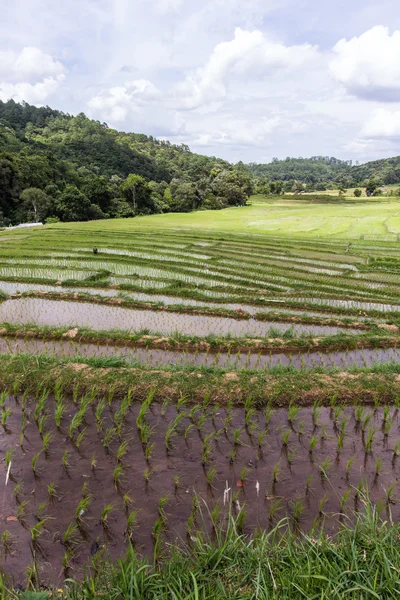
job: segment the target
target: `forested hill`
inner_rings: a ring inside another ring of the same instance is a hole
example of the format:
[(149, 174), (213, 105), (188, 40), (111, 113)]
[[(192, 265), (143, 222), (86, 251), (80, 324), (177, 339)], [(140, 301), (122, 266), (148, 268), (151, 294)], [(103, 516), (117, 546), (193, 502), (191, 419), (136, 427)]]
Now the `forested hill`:
[(346, 188), (365, 185), (368, 180), (375, 178), (378, 185), (384, 185), (400, 183), (400, 156), (366, 163), (361, 165), (353, 165), (351, 161), (344, 161), (331, 157), (317, 156), (310, 158), (287, 158), (283, 160), (274, 159), (271, 163), (261, 164), (253, 163), (248, 166), (253, 176), (261, 180), (290, 182), (289, 188), (296, 182), (308, 184), (317, 190), (324, 190), (333, 185)]
[(50, 219), (81, 220), (173, 211), (178, 212), (202, 208), (220, 208), (231, 205), (243, 204), (252, 190), (250, 173), (243, 165), (233, 166), (224, 160), (192, 153), (186, 145), (176, 145), (141, 134), (119, 132), (98, 121), (90, 120), (83, 114), (74, 117), (46, 107), (39, 108), (11, 101), (0, 103), (0, 226), (25, 221)]
[(325, 157), (275, 159), (269, 164), (232, 165), (224, 160), (194, 153), (185, 144), (177, 145), (142, 134), (119, 132), (82, 114), (72, 116), (47, 107), (39, 108), (11, 100), (5, 103), (0, 101), (0, 226), (32, 221), (57, 220), (70, 221), (133, 216), (158, 212), (185, 212), (197, 209), (216, 209), (244, 204), (251, 193), (274, 194), (320, 190), (335, 187), (341, 190), (368, 184), (372, 194), (383, 184), (400, 183), (400, 157), (385, 159), (354, 166), (348, 161)]
[(340, 177), (349, 173), (351, 169), (349, 162), (327, 157), (315, 157), (307, 159), (303, 158), (291, 158), (289, 157), (284, 160), (273, 159), (271, 163), (260, 164), (252, 163), (249, 167), (253, 175), (259, 177), (265, 177), (270, 180), (276, 181), (277, 180), (287, 181), (292, 180), (306, 183), (310, 182), (314, 183), (321, 182), (329, 183), (338, 181)]

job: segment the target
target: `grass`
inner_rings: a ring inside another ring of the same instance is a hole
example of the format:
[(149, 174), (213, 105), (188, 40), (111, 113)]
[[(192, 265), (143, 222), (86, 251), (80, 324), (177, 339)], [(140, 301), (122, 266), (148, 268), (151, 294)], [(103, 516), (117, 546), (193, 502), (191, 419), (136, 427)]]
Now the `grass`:
[[(338, 239), (358, 239), (363, 234), (367, 236), (371, 234), (371, 224), (373, 224), (373, 234), (395, 239), (400, 230), (395, 216), (399, 209), (398, 201), (385, 204), (385, 212), (382, 211), (382, 197), (376, 202), (359, 202), (351, 201), (339, 204), (307, 203), (288, 196), (287, 198), (267, 200), (257, 197), (250, 198), (249, 206), (238, 208), (231, 208), (220, 211), (203, 211), (196, 213), (195, 220), (192, 213), (154, 215), (132, 219), (115, 219), (98, 222), (80, 223), (80, 230), (89, 232), (117, 232), (126, 233), (133, 229), (141, 232), (183, 229), (255, 233), (278, 235), (282, 236), (321, 237), (333, 236)], [(69, 230), (73, 230), (77, 227), (73, 222), (53, 225), (49, 225), (45, 228), (64, 231), (67, 236)], [(391, 218), (392, 224), (389, 235), (383, 223)], [(16, 230), (2, 235), (27, 235)], [(39, 237), (42, 233), (41, 227), (39, 231), (28, 232)]]
[[(343, 376), (343, 371), (338, 368), (317, 367), (310, 369), (277, 366), (267, 370), (242, 370), (228, 374), (225, 370), (215, 367), (200, 368), (169, 365), (161, 369), (153, 369), (131, 364), (118, 357), (73, 357), (60, 359), (43, 355), (18, 354), (14, 355), (0, 355), (0, 389), (28, 389), (32, 392), (45, 388), (52, 390), (61, 383), (65, 393), (71, 393), (78, 386), (81, 394), (98, 390), (106, 394), (112, 386), (115, 399), (125, 395), (130, 391), (135, 400), (148, 398), (149, 390), (153, 390), (155, 400), (163, 402), (166, 397), (177, 402), (183, 395), (192, 403), (203, 403), (206, 396), (211, 403), (234, 403), (243, 405), (250, 396), (256, 406), (267, 406), (268, 412), (270, 404), (285, 406), (292, 404), (313, 405), (317, 399), (320, 404), (329, 405), (332, 399), (340, 399), (342, 404), (360, 403), (373, 404), (378, 396), (381, 404), (397, 402), (399, 397), (398, 385), (399, 363), (378, 363), (370, 367), (354, 367), (346, 369), (350, 376)], [(226, 427), (230, 429), (231, 423), (227, 422)]]

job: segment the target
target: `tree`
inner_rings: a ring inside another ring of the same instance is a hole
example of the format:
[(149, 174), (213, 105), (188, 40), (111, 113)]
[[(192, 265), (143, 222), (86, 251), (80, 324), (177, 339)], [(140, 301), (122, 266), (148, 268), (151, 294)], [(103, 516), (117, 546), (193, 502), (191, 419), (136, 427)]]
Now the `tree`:
[(362, 190), (358, 188), (357, 187), (354, 191), (354, 196), (357, 197), (361, 197), (362, 193)]
[(146, 179), (140, 175), (130, 174), (126, 179), (122, 186), (122, 191), (126, 194), (127, 198), (131, 200), (133, 209), (135, 213), (142, 208), (148, 205), (151, 197), (151, 191), (148, 186)]
[(200, 204), (195, 185), (193, 182), (177, 179), (173, 179), (170, 185), (170, 189), (172, 197), (172, 202), (169, 209), (173, 212), (185, 212), (195, 210)]
[(36, 188), (27, 188), (22, 192), (20, 197), (21, 203), (21, 207), (26, 215), (26, 219), (28, 222), (32, 218), (34, 222), (40, 222), (45, 220), (48, 215), (51, 204), (51, 200), (43, 190)]
[(368, 196), (372, 196), (375, 194), (378, 187), (378, 185), (377, 181), (373, 178), (371, 178), (366, 184), (366, 195)]
[(75, 186), (71, 185), (67, 185), (60, 197), (56, 202), (56, 207), (58, 215), (63, 221), (85, 221), (93, 219), (103, 218), (104, 216), (100, 208), (95, 205), (91, 204), (90, 200)]
[(223, 203), (230, 206), (239, 205), (244, 205), (252, 190), (251, 181), (247, 173), (224, 170), (216, 176), (211, 185), (211, 190), (217, 198), (221, 199)]
[(82, 191), (89, 199), (91, 203), (98, 205), (103, 212), (108, 212), (110, 207), (110, 203), (112, 198), (112, 192), (105, 176), (91, 178), (83, 187)]

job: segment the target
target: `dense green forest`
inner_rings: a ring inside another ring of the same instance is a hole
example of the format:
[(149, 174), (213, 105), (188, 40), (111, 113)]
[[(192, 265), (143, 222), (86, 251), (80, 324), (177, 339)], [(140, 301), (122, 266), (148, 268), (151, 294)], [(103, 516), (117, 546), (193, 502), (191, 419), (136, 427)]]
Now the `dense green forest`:
[(369, 184), (370, 193), (375, 193), (379, 185), (400, 182), (400, 157), (353, 166), (351, 162), (325, 157), (275, 159), (267, 164), (233, 165), (224, 160), (194, 153), (185, 144), (177, 145), (142, 134), (119, 132), (98, 121), (90, 120), (83, 114), (72, 116), (47, 107), (39, 108), (10, 101), (0, 103), (0, 227), (23, 222), (52, 220), (75, 221), (166, 212), (185, 212), (197, 209), (215, 209), (244, 204), (252, 192), (264, 194), (317, 191), (335, 187), (339, 190)]
[(111, 217), (125, 217), (158, 212), (184, 212), (202, 208), (216, 209), (245, 203), (252, 190), (251, 174), (243, 165), (232, 166), (226, 161), (193, 153), (184, 145), (176, 145), (141, 134), (119, 132), (98, 121), (90, 120), (83, 114), (74, 117), (46, 107), (39, 108), (11, 101), (0, 103), (0, 224), (61, 219), (65, 221), (97, 219)]
[(335, 188), (344, 190), (358, 186), (366, 186), (371, 182), (370, 189), (375, 191), (379, 186), (384, 185), (400, 183), (400, 157), (379, 160), (359, 165), (353, 165), (351, 161), (340, 160), (333, 157), (316, 156), (309, 158), (287, 158), (283, 160), (273, 159), (271, 163), (263, 164), (251, 163), (248, 167), (259, 190), (268, 192), (272, 185), (272, 193), (276, 190), (286, 192), (323, 191), (327, 189)]

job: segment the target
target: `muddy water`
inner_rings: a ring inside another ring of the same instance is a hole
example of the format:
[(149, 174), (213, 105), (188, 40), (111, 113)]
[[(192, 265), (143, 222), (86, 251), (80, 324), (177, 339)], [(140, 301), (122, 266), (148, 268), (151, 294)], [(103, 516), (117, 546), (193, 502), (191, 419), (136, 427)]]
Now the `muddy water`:
[(352, 330), (326, 326), (306, 325), (294, 325), (277, 322), (258, 322), (253, 319), (247, 320), (237, 320), (229, 318), (192, 315), (146, 310), (127, 309), (116, 306), (110, 306), (64, 301), (59, 301), (36, 298), (23, 298), (16, 300), (9, 300), (0, 304), (0, 322), (6, 322), (16, 324), (24, 324), (33, 323), (37, 325), (83, 327), (88, 327), (96, 330), (119, 329), (130, 331), (146, 329), (164, 334), (179, 332), (189, 335), (205, 336), (211, 334), (220, 335), (247, 336), (268, 336), (271, 327), (285, 333), (289, 328), (296, 334), (319, 335), (335, 334), (341, 331), (351, 332)]
[[(83, 424), (71, 433), (73, 441), (84, 431), (79, 448), (70, 439), (69, 428), (79, 407), (64, 398), (65, 410), (59, 430), (54, 420), (55, 400), (49, 397), (42, 412), (48, 416), (44, 431), (53, 433), (47, 454), (42, 451), (37, 460), (37, 474), (32, 472), (32, 457), (44, 447), (34, 416), (35, 401), (28, 399), (25, 404), (26, 426), (22, 449), (19, 447), (22, 400), (9, 397), (4, 406), (12, 411), (0, 440), (0, 453), (13, 448), (11, 480), (1, 493), (0, 528), (13, 534), (12, 552), (5, 554), (1, 567), (19, 584), (25, 584), (25, 570), (32, 559), (29, 528), (36, 524), (39, 505), (46, 503), (41, 516), (47, 518), (44, 530), (33, 549), (37, 551), (38, 571), (42, 583), (60, 583), (65, 576), (79, 578), (85, 564), (98, 549), (106, 549), (114, 559), (123, 554), (127, 547), (126, 522), (123, 495), (127, 493), (130, 499), (129, 512), (137, 509), (137, 524), (131, 536), (139, 553), (152, 558), (153, 548), (152, 529), (159, 515), (158, 508), (160, 498), (166, 496), (165, 523), (161, 536), (161, 545), (195, 535), (196, 527), (204, 527), (210, 532), (210, 521), (204, 502), (211, 510), (218, 504), (221, 510), (219, 521), (223, 524), (230, 502), (234, 512), (243, 506), (246, 513), (244, 531), (249, 534), (258, 527), (267, 529), (287, 513), (292, 521), (295, 503), (302, 511), (294, 525), (308, 531), (317, 518), (329, 533), (337, 528), (342, 496), (348, 490), (349, 497), (344, 509), (348, 514), (361, 506), (355, 490), (362, 483), (369, 488), (372, 501), (385, 498), (385, 490), (398, 482), (400, 459), (393, 458), (393, 449), (399, 437), (399, 415), (393, 407), (388, 411), (386, 436), (383, 430), (384, 417), (382, 409), (353, 409), (348, 406), (335, 415), (329, 408), (301, 409), (290, 424), (287, 410), (281, 409), (274, 411), (267, 426), (264, 412), (257, 412), (251, 416), (246, 429), (243, 409), (207, 408), (181, 406), (182, 415), (166, 449), (166, 431), (177, 416), (176, 407), (153, 404), (144, 416), (151, 438), (143, 445), (135, 422), (140, 407), (133, 404), (119, 421), (120, 402), (105, 406), (96, 423), (95, 412), (97, 401), (87, 410)], [(91, 501), (83, 514), (69, 568), (63, 571), (62, 558), (66, 549), (62, 538), (69, 524), (74, 523), (84, 483)], [(400, 519), (400, 498), (396, 485), (390, 507), (394, 520)], [(199, 511), (195, 509), (196, 521), (188, 532), (188, 521), (196, 496), (204, 515), (204, 526)], [(113, 504), (106, 528), (100, 523), (103, 507)], [(112, 427), (120, 427), (120, 439), (115, 434), (107, 450), (104, 443)], [(128, 442), (126, 453), (118, 464), (117, 449), (124, 440)], [(115, 486), (113, 473), (119, 463), (123, 466), (121, 481)], [(0, 461), (0, 481), (5, 482), (6, 470), (5, 463)], [(55, 486), (56, 498), (50, 499), (47, 486), (52, 482)], [(17, 481), (24, 487), (16, 499), (13, 492)], [(26, 501), (26, 512), (18, 518), (18, 506)], [(375, 432), (369, 450), (366, 443), (370, 429)], [(206, 473), (215, 468), (211, 485), (207, 484)], [(203, 456), (204, 440), (210, 433), (207, 454)], [(62, 455), (68, 453), (68, 468), (62, 467)], [(338, 453), (338, 438), (343, 427), (345, 433)], [(224, 492), (227, 484), (230, 490), (224, 507)], [(286, 432), (290, 432), (287, 446), (282, 442)], [(315, 437), (315, 447), (310, 454), (310, 440)], [(383, 461), (376, 475), (376, 459)], [(92, 456), (97, 462), (92, 470)], [(345, 472), (349, 459), (353, 463)]]
[[(161, 294), (148, 294), (140, 292), (123, 292), (124, 296), (137, 301), (150, 302), (158, 302), (168, 305), (172, 305), (181, 304), (185, 306), (193, 306), (219, 308), (225, 308), (231, 310), (241, 309), (253, 315), (260, 311), (265, 312), (272, 309), (270, 306), (266, 307), (257, 306), (240, 303), (224, 302), (213, 302), (206, 300), (196, 300), (188, 298), (175, 297)], [(68, 292), (75, 292), (110, 297), (118, 297), (118, 290), (114, 289), (61, 286), (56, 286), (40, 284), (24, 283), (6, 282), (0, 281), (0, 290), (8, 294), (23, 293), (29, 291)], [(285, 301), (275, 303), (277, 306), (272, 308), (273, 312), (303, 314), (310, 316), (319, 316), (325, 318), (329, 316), (326, 312), (303, 310), (296, 307), (283, 308)], [(358, 320), (363, 320), (363, 317), (357, 317)]]
[(373, 302), (368, 302), (323, 298), (306, 298), (304, 297), (296, 299), (296, 301), (310, 304), (310, 303), (318, 305), (328, 305), (334, 307), (357, 309), (362, 310), (375, 310), (385, 312), (396, 312), (400, 311), (400, 304), (388, 304)]
[(90, 357), (120, 357), (130, 362), (149, 367), (157, 367), (171, 365), (213, 366), (228, 370), (245, 369), (266, 369), (278, 366), (289, 366), (299, 369), (319, 367), (334, 368), (369, 367), (379, 363), (400, 363), (400, 350), (392, 348), (382, 349), (370, 349), (324, 353), (323, 352), (262, 354), (239, 352), (213, 354), (213, 353), (178, 351), (122, 347), (107, 345), (79, 343), (71, 340), (59, 341), (47, 341), (36, 339), (28, 339), (0, 338), (0, 353), (21, 353), (28, 352), (34, 354), (46, 353), (52, 356), (61, 357), (71, 357), (75, 356)]

